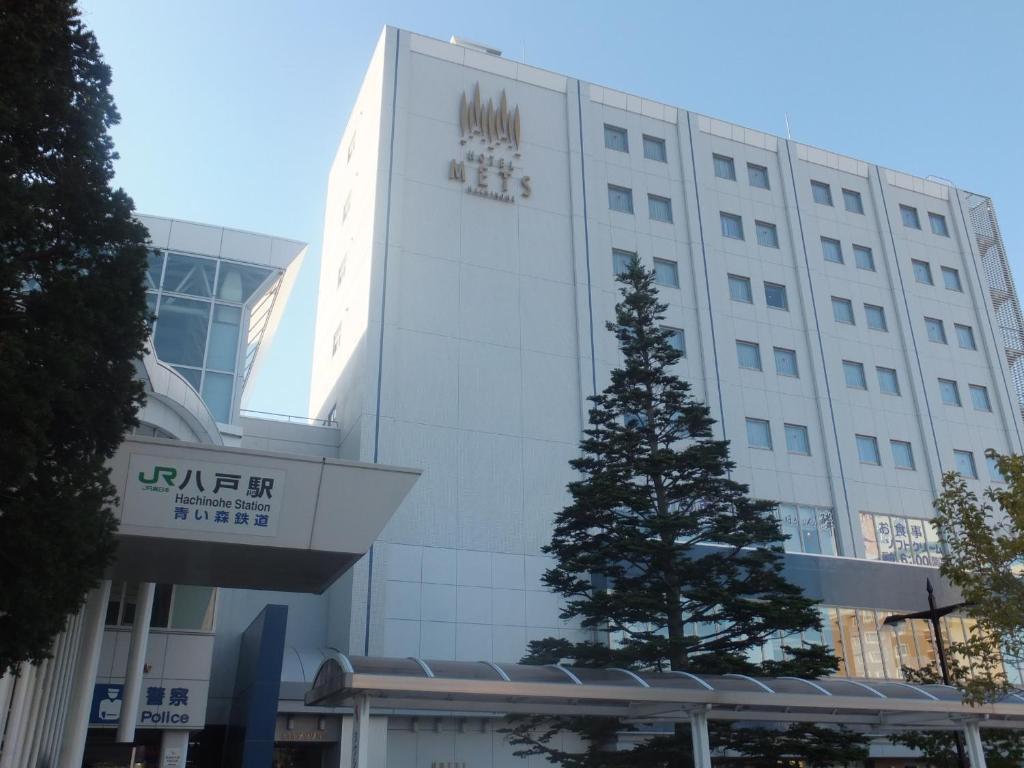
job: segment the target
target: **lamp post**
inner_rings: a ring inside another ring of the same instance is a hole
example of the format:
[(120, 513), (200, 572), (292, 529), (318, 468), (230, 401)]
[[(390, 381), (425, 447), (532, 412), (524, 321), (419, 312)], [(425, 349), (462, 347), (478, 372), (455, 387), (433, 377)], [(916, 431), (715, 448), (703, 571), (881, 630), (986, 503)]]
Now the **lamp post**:
[[(942, 681), (947, 686), (951, 684), (941, 628), (941, 618), (968, 605), (964, 602), (938, 607), (936, 603), (934, 592), (930, 579), (926, 579), (926, 585), (928, 604), (928, 610), (904, 614), (894, 614), (884, 618), (883, 625), (895, 627), (900, 622), (912, 619), (925, 619), (931, 622), (935, 639), (937, 654)], [(956, 736), (956, 746), (959, 765), (963, 768), (969, 768), (964, 747), (962, 735), (957, 731)]]

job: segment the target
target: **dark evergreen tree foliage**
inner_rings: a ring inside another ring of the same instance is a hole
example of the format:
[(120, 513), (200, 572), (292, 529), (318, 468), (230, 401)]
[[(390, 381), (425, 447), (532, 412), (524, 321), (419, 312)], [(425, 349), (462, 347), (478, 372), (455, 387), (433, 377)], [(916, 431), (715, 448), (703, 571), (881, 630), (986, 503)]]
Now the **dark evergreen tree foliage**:
[(71, 0), (0, 0), (0, 469), (0, 671), (20, 661), (45, 658), (53, 638), (103, 572), (113, 555), (115, 522), (109, 508), (115, 494), (104, 465), (133, 421), (143, 394), (133, 369), (148, 334), (144, 287), (146, 229), (131, 219), (133, 204), (123, 191), (111, 189), (113, 146), (107, 129), (119, 119), (109, 92), (110, 70), (103, 62), (94, 36), (84, 27)]
[[(606, 390), (594, 397), (580, 457), (571, 462), (581, 478), (569, 484), (572, 502), (557, 515), (552, 542), (546, 549), (558, 563), (543, 576), (546, 584), (566, 600), (563, 617), (612, 636), (612, 643), (575, 643), (553, 638), (531, 643), (527, 662), (619, 667), (628, 669), (816, 677), (834, 672), (838, 662), (825, 646), (801, 646), (801, 632), (821, 629), (816, 605), (782, 575), (782, 531), (772, 513), (775, 503), (751, 498), (746, 486), (731, 479), (727, 442), (714, 438), (708, 407), (696, 401), (673, 367), (682, 354), (671, 344), (671, 332), (661, 326), (666, 307), (658, 301), (654, 275), (635, 260), (620, 278), (622, 297), (609, 330), (614, 333), (623, 357)], [(511, 736), (525, 754), (542, 754), (568, 768), (692, 765), (688, 724), (643, 741), (632, 751), (610, 751), (621, 733), (634, 728), (615, 719), (586, 717), (540, 718), (520, 719)], [(716, 725), (712, 734), (713, 746), (731, 750), (748, 764), (779, 765), (802, 759), (809, 765), (823, 765), (865, 757), (863, 740), (847, 731), (798, 724), (781, 731)], [(750, 652), (781, 633), (788, 653), (786, 660), (758, 663)], [(587, 752), (578, 755), (560, 749), (552, 736), (566, 729), (585, 737)]]

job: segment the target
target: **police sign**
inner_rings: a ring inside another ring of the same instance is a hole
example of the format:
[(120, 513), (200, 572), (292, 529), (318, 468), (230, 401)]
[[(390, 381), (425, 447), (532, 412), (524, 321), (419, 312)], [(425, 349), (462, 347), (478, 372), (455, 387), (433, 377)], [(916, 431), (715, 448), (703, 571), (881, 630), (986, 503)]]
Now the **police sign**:
[(263, 536), (276, 536), (285, 490), (286, 473), (281, 469), (208, 463), (191, 460), (183, 462), (166, 457), (132, 454), (129, 466), (126, 499), (126, 522), (192, 531), (207, 531)]
[[(207, 699), (208, 685), (207, 681), (150, 679), (143, 680), (137, 723), (141, 728), (203, 728), (204, 716)], [(121, 720), (124, 684), (99, 682), (95, 683), (89, 725), (116, 727)]]

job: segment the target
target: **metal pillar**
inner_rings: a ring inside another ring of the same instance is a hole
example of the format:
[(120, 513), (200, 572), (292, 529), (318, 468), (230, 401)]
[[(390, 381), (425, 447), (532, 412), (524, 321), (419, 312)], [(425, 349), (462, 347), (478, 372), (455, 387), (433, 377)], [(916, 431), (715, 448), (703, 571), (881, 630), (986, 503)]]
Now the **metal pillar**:
[(82, 642), (67, 716), (65, 733), (58, 765), (78, 768), (82, 763), (87, 735), (90, 710), (102, 643), (106, 612), (112, 583), (105, 579), (99, 586), (91, 591), (86, 606), (82, 634)]
[(971, 768), (986, 768), (986, 763), (980, 731), (980, 728), (977, 722), (965, 722), (963, 730), (966, 743), (967, 753), (969, 757)]
[(122, 697), (123, 703), (116, 736), (116, 742), (127, 743), (134, 743), (137, 718), (142, 686), (150, 623), (154, 599), (155, 584), (150, 582), (139, 583), (133, 622), (129, 655), (126, 671), (126, 678)]
[(710, 743), (708, 728), (707, 709), (690, 711), (690, 719), (694, 768), (711, 768)]
[(19, 666), (17, 679), (11, 704), (7, 724), (6, 735), (3, 745), (3, 750), (0, 754), (0, 768), (13, 768), (22, 751), (24, 744), (24, 732), (28, 723), (28, 714), (34, 689), (36, 667), (28, 662), (22, 662)]
[(14, 676), (10, 671), (6, 671), (0, 678), (0, 747), (2, 747), (3, 729), (6, 722), (11, 694), (13, 690), (15, 680)]
[(161, 736), (161, 743), (159, 763), (159, 768), (185, 768), (187, 756), (189, 731), (184, 730), (163, 730)]

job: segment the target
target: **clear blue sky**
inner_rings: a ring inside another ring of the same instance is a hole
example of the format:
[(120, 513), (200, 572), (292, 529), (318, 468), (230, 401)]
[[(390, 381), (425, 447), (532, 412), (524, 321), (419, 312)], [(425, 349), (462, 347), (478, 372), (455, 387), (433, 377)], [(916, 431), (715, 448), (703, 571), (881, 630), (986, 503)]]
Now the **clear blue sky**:
[(81, 0), (82, 11), (114, 72), (113, 92), (123, 120), (113, 133), (118, 148), (117, 182), (134, 198), (138, 211), (285, 236), (310, 242), (310, 253), (262, 375), (252, 384), (252, 408), (296, 414), (306, 413), (318, 265), (327, 173), (374, 44), (385, 23), (447, 40), (454, 33), (504, 50), (504, 56), (781, 135), (787, 111), (794, 139), (921, 176), (935, 175), (994, 198), (1019, 287), (1024, 287), (1024, 153), (1022, 149), (1024, 118), (1024, 2), (935, 0), (687, 2), (547, 2), (463, 3), (429, 1), (326, 2)]

